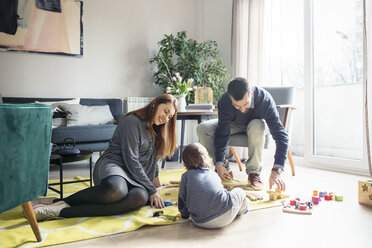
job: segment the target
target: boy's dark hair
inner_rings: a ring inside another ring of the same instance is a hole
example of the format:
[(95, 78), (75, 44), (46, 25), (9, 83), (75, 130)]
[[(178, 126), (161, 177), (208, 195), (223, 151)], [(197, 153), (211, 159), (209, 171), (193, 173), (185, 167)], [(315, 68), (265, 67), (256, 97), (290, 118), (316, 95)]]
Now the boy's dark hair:
[(241, 77), (238, 77), (231, 80), (228, 85), (228, 93), (234, 100), (239, 101), (243, 99), (247, 92), (248, 92), (248, 96), (249, 94), (250, 96), (251, 88), (249, 84), (246, 79)]

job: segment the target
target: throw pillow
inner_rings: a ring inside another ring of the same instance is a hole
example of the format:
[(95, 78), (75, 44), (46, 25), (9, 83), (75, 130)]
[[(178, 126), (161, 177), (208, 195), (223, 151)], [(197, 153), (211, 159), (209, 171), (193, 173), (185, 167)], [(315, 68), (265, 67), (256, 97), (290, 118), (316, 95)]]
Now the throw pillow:
[(67, 118), (67, 126), (73, 126), (96, 125), (103, 125), (109, 123), (113, 123), (115, 119), (112, 114), (108, 105), (98, 106), (88, 106), (77, 104), (62, 104), (61, 107), (63, 111), (67, 113), (66, 120)]
[(73, 98), (75, 99), (60, 101), (55, 101), (47, 102), (35, 101), (35, 103), (43, 104), (47, 104), (52, 106), (52, 109), (53, 113), (57, 111), (62, 111), (61, 107), (59, 106), (62, 104), (79, 104), (80, 102), (80, 98)]
[(66, 126), (67, 124), (67, 119), (65, 118), (53, 118), (52, 121), (52, 128), (54, 128), (62, 126)]

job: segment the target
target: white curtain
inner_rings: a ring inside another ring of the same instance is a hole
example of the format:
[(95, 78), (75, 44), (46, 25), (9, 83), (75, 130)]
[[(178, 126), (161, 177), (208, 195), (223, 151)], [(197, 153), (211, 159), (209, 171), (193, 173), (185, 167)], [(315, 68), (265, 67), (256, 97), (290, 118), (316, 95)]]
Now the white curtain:
[(364, 101), (365, 111), (365, 119), (367, 147), (367, 157), (370, 174), (372, 178), (372, 159), (371, 155), (372, 147), (371, 141), (372, 143), (372, 81), (369, 80), (372, 79), (372, 4), (370, 0), (364, 0), (364, 83), (365, 97)]
[(248, 82), (255, 85), (260, 85), (262, 74), (262, 55), (263, 33), (264, 7), (264, 0), (233, 0), (232, 27), (232, 39), (231, 43), (232, 45), (231, 49), (232, 77), (236, 77), (239, 76), (247, 78)]
[[(260, 85), (262, 76), (262, 57), (263, 31), (264, 9), (264, 0), (233, 0), (232, 26), (231, 51), (232, 78), (237, 77), (245, 77), (251, 85)], [(248, 148), (237, 148), (236, 151), (242, 160), (248, 158)]]

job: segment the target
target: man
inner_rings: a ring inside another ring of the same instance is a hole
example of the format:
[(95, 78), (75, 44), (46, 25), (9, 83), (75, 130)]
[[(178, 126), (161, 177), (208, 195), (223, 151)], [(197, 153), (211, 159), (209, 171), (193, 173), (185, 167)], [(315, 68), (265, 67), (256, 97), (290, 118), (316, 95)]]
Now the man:
[(223, 94), (218, 103), (218, 118), (201, 123), (197, 128), (197, 133), (200, 143), (206, 147), (210, 155), (214, 160), (216, 167), (216, 171), (222, 180), (228, 180), (232, 179), (232, 174), (225, 156), (228, 148), (229, 139), (230, 135), (238, 133), (247, 133), (248, 137), (248, 159), (246, 163), (246, 172), (248, 175), (248, 180), (254, 187), (262, 187), (263, 184), (260, 178), (262, 157), (262, 152), (264, 147), (266, 123), (272, 136), (276, 143), (275, 159), (269, 180), (269, 184), (270, 190), (275, 182), (278, 189), (284, 191), (285, 189), (285, 184), (280, 175), (283, 171), (288, 147), (288, 135), (280, 121), (275, 102), (269, 93), (263, 89), (255, 86), (251, 87), (245, 78), (235, 78), (228, 83), (228, 91)]

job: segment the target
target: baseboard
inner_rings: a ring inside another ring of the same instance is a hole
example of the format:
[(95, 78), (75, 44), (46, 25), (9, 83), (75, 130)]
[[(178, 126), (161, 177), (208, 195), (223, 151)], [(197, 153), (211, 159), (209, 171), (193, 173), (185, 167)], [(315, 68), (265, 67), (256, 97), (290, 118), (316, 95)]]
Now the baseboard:
[(326, 163), (316, 162), (310, 161), (306, 161), (302, 158), (298, 157), (293, 157), (295, 165), (296, 166), (301, 166), (305, 167), (318, 169), (331, 171), (350, 174), (351, 174), (370, 177), (368, 167), (364, 168), (352, 166), (339, 165)]

